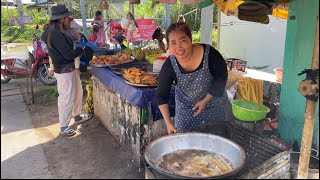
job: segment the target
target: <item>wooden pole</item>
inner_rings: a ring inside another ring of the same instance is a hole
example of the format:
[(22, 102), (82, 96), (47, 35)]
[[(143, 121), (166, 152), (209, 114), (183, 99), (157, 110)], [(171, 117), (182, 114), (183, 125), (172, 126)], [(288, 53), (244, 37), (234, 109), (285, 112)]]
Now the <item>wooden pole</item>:
[(220, 36), (221, 22), (221, 8), (222, 0), (219, 0), (218, 7), (218, 20), (217, 35), (217, 49), (219, 52), (220, 48)]
[(9, 9), (8, 6), (8, 1), (6, 0), (6, 4), (8, 16), (8, 21), (10, 27), (11, 25), (10, 19), (11, 20)]
[(83, 29), (83, 33), (87, 38), (88, 33), (87, 32), (86, 15), (85, 0), (80, 0), (81, 13), (82, 19)]
[(34, 103), (34, 95), (33, 86), (32, 75), (30, 75), (30, 79), (31, 93), (31, 101), (33, 105)]
[(27, 62), (26, 66), (26, 70), (28, 74), (26, 80), (27, 78), (27, 93), (29, 96), (29, 81), (30, 75), (29, 64), (30, 62), (29, 61), (30, 57), (26, 62)]
[(50, 15), (51, 14), (49, 6), (50, 0), (48, 0), (47, 3), (47, 14)]
[[(17, 0), (17, 6), (20, 18), (21, 17), (23, 16), (23, 10), (22, 7), (23, 9), (22, 5), (22, 1), (21, 0)], [(21, 29), (24, 29), (24, 25), (22, 22), (21, 24), (19, 23)]]
[[(104, 9), (103, 12), (103, 19), (106, 20), (107, 20), (107, 10)], [(108, 34), (106, 30), (104, 33), (106, 37), (106, 41), (107, 41), (108, 37)], [(104, 22), (104, 27), (107, 27), (107, 22)], [(104, 42), (106, 43), (108, 42)]]
[(131, 15), (135, 16), (134, 11), (134, 4), (129, 4), (129, 11), (133, 14)]
[[(314, 127), (315, 116), (316, 106), (316, 102), (315, 102), (308, 99), (306, 101), (306, 107), (304, 123), (302, 138), (300, 153), (299, 163), (298, 170), (298, 179), (306, 179), (308, 178), (308, 174), (310, 158), (313, 135)], [(317, 17), (316, 35), (315, 36), (313, 55), (311, 69), (314, 70), (318, 68), (319, 68), (319, 17)]]
[(67, 2), (66, 2), (68, 10), (73, 13), (72, 2), (72, 0), (67, 0)]
[(171, 17), (170, 13), (171, 9), (170, 8), (170, 4), (167, 3), (166, 6), (166, 28), (168, 28), (170, 26), (171, 22)]
[(31, 101), (33, 105), (34, 102), (34, 93), (33, 88), (32, 73), (32, 67), (33, 65), (31, 59), (29, 59), (29, 67), (28, 65), (29, 73), (30, 83), (31, 97)]

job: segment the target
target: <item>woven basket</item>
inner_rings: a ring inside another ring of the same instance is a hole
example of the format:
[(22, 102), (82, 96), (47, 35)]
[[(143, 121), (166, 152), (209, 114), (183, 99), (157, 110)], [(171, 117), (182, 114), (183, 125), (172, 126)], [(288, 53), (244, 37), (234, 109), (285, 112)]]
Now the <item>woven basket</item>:
[(129, 0), (129, 4), (139, 4), (140, 2), (140, 0)]
[(101, 0), (99, 4), (100, 9), (104, 10), (108, 10), (109, 8), (109, 4), (105, 1), (107, 0)]

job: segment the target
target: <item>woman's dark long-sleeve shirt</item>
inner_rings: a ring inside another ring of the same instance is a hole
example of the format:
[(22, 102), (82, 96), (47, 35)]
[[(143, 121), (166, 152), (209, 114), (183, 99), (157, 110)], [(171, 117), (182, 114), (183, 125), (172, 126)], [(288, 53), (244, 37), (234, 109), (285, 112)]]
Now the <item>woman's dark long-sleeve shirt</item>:
[[(223, 95), (228, 77), (227, 68), (226, 64), (221, 54), (217, 50), (212, 47), (210, 47), (209, 55), (208, 60), (209, 68), (211, 75), (215, 78), (208, 93), (214, 96), (219, 97)], [(168, 104), (169, 95), (173, 82), (179, 83), (177, 80), (176, 74), (171, 63), (170, 58), (168, 58), (163, 65), (159, 75), (157, 88), (156, 95), (158, 105)], [(179, 63), (177, 63), (181, 72), (184, 74), (191, 73), (189, 72), (185, 72)], [(200, 70), (203, 66), (204, 56), (200, 65), (195, 71)], [(204, 51), (206, 44), (202, 44)]]
[[(79, 48), (79, 47), (74, 50), (73, 47), (73, 41), (62, 32), (59, 30), (57, 26), (55, 26), (52, 32), (51, 37), (51, 47), (48, 46), (48, 53), (52, 60), (54, 67), (55, 70), (60, 69), (62, 65), (66, 64), (73, 63), (75, 58), (82, 54), (84, 52), (83, 49)], [(48, 44), (47, 40), (48, 32), (48, 27), (46, 27), (41, 37), (41, 39), (44, 43)]]

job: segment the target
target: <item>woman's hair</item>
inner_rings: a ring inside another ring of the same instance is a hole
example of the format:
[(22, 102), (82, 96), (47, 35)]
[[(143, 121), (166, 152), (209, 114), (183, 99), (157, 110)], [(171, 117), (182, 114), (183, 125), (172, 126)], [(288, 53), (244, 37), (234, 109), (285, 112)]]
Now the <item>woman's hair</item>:
[(93, 32), (99, 32), (99, 26), (97, 25), (93, 25)]
[(100, 11), (96, 11), (95, 16), (102, 16), (102, 12)]
[(158, 29), (157, 27), (152, 35), (152, 39), (154, 40), (155, 39), (159, 39), (161, 33), (161, 29), (159, 26)]
[(59, 22), (59, 19), (55, 20), (50, 20), (48, 24), (47, 25), (48, 30), (47, 39), (47, 43), (48, 47), (52, 48), (51, 43), (52, 37), (52, 33), (55, 27), (56, 26), (57, 26), (59, 30), (63, 33), (64, 33), (65, 29), (64, 31), (63, 24), (62, 26)]
[(171, 24), (168, 28), (166, 32), (166, 40), (168, 43), (169, 46), (169, 34), (173, 31), (180, 31), (185, 33), (190, 39), (191, 40), (192, 40), (192, 36), (191, 31), (187, 23), (183, 22), (176, 22), (178, 23)]

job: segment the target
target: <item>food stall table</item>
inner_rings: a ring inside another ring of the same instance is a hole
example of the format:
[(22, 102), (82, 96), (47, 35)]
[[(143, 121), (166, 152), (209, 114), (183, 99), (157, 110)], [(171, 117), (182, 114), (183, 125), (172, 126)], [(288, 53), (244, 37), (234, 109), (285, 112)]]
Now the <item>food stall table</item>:
[[(156, 88), (144, 87), (145, 88), (134, 87), (126, 83), (122, 76), (114, 74), (109, 68), (99, 68), (93, 65), (92, 69), (93, 81), (93, 92), (94, 114), (115, 138), (118, 142), (131, 150), (136, 164), (140, 166), (144, 161), (143, 155), (144, 149), (152, 140), (164, 135), (167, 133), (164, 121), (162, 119), (161, 114), (157, 106), (155, 96)], [(171, 118), (174, 116), (174, 93), (171, 93), (171, 97), (169, 102)]]

